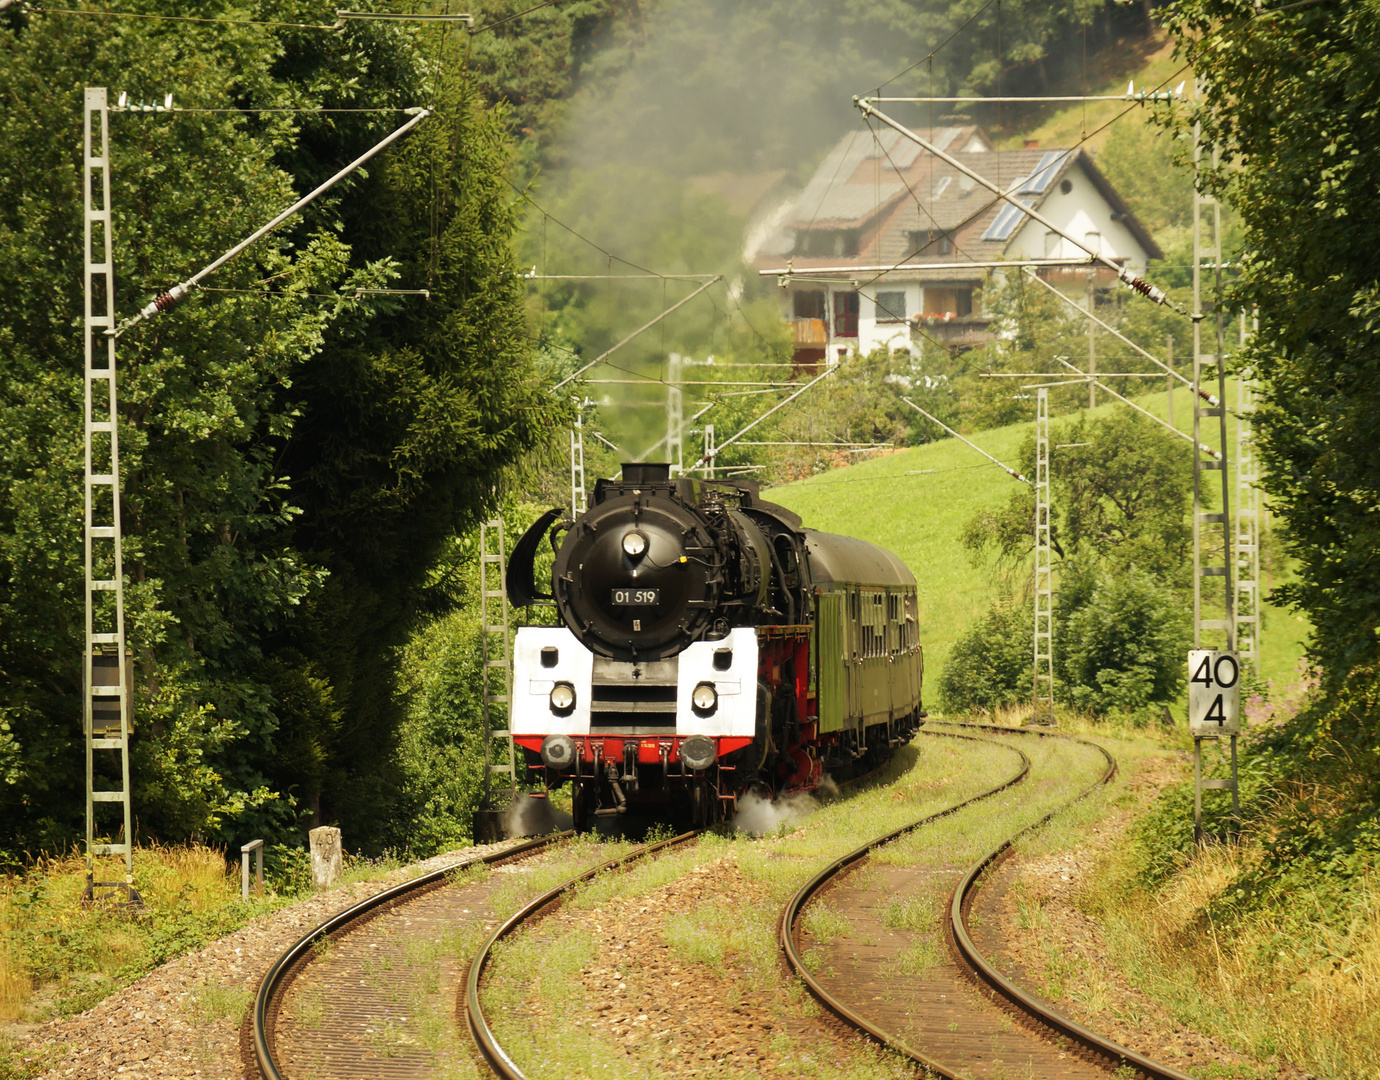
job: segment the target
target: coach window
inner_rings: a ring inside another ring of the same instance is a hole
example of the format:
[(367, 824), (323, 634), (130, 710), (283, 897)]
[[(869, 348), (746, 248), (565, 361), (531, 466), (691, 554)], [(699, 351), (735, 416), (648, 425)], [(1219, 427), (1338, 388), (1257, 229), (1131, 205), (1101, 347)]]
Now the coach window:
[(863, 602), (863, 625), (867, 627), (867, 653), (869, 659), (876, 656), (876, 622), (872, 615), (872, 594), (868, 592), (867, 597)]

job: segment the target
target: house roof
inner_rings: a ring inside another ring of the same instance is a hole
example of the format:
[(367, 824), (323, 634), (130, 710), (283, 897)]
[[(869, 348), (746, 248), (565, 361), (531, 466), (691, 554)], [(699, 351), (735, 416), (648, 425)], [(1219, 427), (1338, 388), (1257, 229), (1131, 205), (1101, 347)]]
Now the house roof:
[[(838, 143), (821, 164), (797, 200), (785, 224), (792, 229), (818, 228), (833, 229), (860, 227), (875, 217), (879, 207), (891, 206), (907, 188), (906, 177), (922, 154), (921, 146), (893, 131), (887, 130), (874, 135), (857, 129)], [(922, 137), (944, 151), (968, 148), (975, 137), (985, 145), (990, 145), (975, 126), (937, 128), (922, 132)]]
[[(998, 261), (1005, 257), (1028, 216), (946, 162), (890, 130), (876, 135), (859, 130), (844, 138), (825, 159), (783, 220), (777, 235), (762, 246), (759, 258), (776, 264), (794, 249), (793, 236), (803, 230), (859, 230), (857, 256), (793, 256), (796, 270), (855, 262), (860, 265), (898, 263), (915, 252), (910, 234), (931, 230), (950, 234), (953, 250), (945, 255), (927, 251), (921, 258), (925, 263)], [(1070, 170), (1080, 169), (1150, 259), (1164, 257), (1157, 244), (1083, 149), (1036, 148), (996, 151), (978, 128), (970, 126), (919, 131), (919, 135), (1005, 191), (1018, 186), (1016, 196), (1022, 203), (1038, 210)], [(933, 279), (943, 271), (929, 271), (921, 276)]]

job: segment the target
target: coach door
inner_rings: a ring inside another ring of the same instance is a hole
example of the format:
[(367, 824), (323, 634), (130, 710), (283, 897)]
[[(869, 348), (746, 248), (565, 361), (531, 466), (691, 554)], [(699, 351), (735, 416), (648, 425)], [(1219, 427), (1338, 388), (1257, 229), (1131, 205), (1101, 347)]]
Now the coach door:
[(889, 702), (890, 712), (893, 719), (904, 715), (907, 710), (904, 706), (909, 697), (909, 683), (907, 666), (904, 662), (904, 645), (901, 611), (902, 597), (900, 593), (888, 591), (886, 595), (886, 640), (885, 645), (888, 661)]
[(863, 606), (864, 599), (858, 587), (853, 587), (847, 593), (848, 617), (845, 621), (847, 639), (845, 643), (845, 668), (847, 684), (847, 716), (855, 726), (863, 717), (865, 675), (865, 636), (863, 626), (864, 611)]
[(847, 688), (848, 670), (844, 621), (845, 597), (842, 593), (826, 593), (818, 596), (816, 611), (816, 651), (818, 706), (821, 732), (837, 731), (844, 727), (847, 714)]

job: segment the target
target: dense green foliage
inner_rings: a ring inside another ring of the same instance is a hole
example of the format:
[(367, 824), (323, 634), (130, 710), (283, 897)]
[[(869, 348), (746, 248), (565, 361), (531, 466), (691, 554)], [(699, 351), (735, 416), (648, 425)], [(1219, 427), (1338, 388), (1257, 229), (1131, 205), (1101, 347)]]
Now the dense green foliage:
[[(1050, 426), (1051, 543), (1058, 560), (1083, 569), (1102, 567), (1116, 574), (1138, 568), (1166, 581), (1190, 585), (1183, 565), (1191, 550), (1192, 532), (1186, 518), (1192, 486), (1192, 464), (1182, 441), (1137, 412), (1118, 405), (1107, 417), (1090, 421), (1084, 416)], [(1026, 484), (1013, 490), (1006, 507), (997, 512), (976, 515), (965, 528), (962, 543), (978, 556), (990, 551), (1001, 565), (1022, 565), (1034, 548), (1035, 489)], [(1033, 435), (1022, 444), (1018, 468), (1027, 477), (1035, 477), (1036, 447)]]
[(1317, 656), (1331, 676), (1341, 680), (1355, 667), (1380, 661), (1380, 572), (1373, 555), (1380, 542), (1376, 513), (1376, 479), (1380, 471), (1380, 358), (1375, 349), (1379, 225), (1373, 213), (1380, 117), (1370, 105), (1380, 84), (1380, 10), (1374, 3), (1321, 4), (1255, 20), (1246, 3), (1194, 2), (1176, 6), (1173, 26), (1200, 36), (1184, 37), (1182, 49), (1212, 86), (1201, 110), (1182, 122), (1200, 118), (1205, 137), (1222, 151), (1222, 164), (1206, 182), (1232, 205), (1242, 224), (1248, 251), (1227, 301), (1231, 309), (1259, 306), (1260, 328), (1243, 362), (1259, 379), (1264, 402), (1257, 420), (1271, 506), (1287, 525), (1287, 543), (1299, 566), (1299, 580), (1286, 591), (1314, 619)]
[[(1051, 426), (1051, 543), (1056, 578), (1054, 657), (1057, 699), (1086, 710), (1135, 712), (1152, 703), (1175, 700), (1184, 682), (1183, 655), (1188, 642), (1184, 591), (1192, 586), (1184, 565), (1192, 542), (1187, 518), (1191, 466), (1181, 442), (1137, 413), (1120, 406), (1106, 417), (1090, 421), (1084, 416)], [(1002, 601), (972, 627), (946, 669), (941, 687), (948, 708), (987, 708), (1020, 700), (1030, 693), (1031, 604), (1022, 600), (1023, 618), (1008, 614), (1011, 601)], [(1028, 591), (1030, 558), (1034, 548), (1035, 498), (1032, 487), (1020, 485), (1000, 510), (979, 512), (963, 527), (962, 542), (978, 560), (990, 558), (1016, 578), (1017, 595)], [(1019, 471), (1034, 477), (1036, 448), (1033, 436), (1021, 446)]]
[(946, 710), (950, 712), (986, 711), (1012, 704), (1031, 695), (1033, 654), (1033, 610), (1030, 604), (1015, 604), (1006, 598), (993, 604), (986, 614), (973, 622), (967, 634), (955, 644), (939, 677), (938, 690)]
[[(67, 844), (80, 822), (81, 410), (80, 88), (104, 84), (139, 101), (174, 91), (178, 113), (111, 116), (116, 297), (121, 315), (203, 265), (402, 123), (402, 108), (426, 103), (436, 114), (278, 233), (216, 273), (206, 290), (120, 339), (120, 427), (129, 637), (136, 661), (134, 776), (140, 827), (154, 836), (279, 834), (302, 818), (340, 821), (358, 845), (376, 843), (401, 779), (390, 759), (402, 716), (395, 653), (418, 618), (455, 602), (450, 579), (434, 570), (450, 536), (481, 514), (506, 463), (545, 437), (550, 406), (534, 380), (509, 241), (515, 224), (502, 177), (508, 146), (499, 117), (479, 110), (461, 73), (461, 42), (360, 22), (334, 34), (273, 24), (318, 22), (314, 9), (285, 0), (242, 7), (203, 3), (199, 16), (267, 19), (268, 24), (163, 22), (6, 12), (0, 19), (0, 80), (11, 106), (0, 120), (0, 340), (7, 360), (0, 381), (0, 666), (5, 684), (0, 749), (1, 849)], [(430, 299), (360, 294), (376, 287), (430, 290)]]
[(1056, 607), (1055, 671), (1071, 705), (1089, 711), (1134, 713), (1152, 703), (1165, 703), (1177, 698), (1185, 683), (1184, 653), (1189, 640), (1188, 611), (1180, 596), (1147, 571), (1132, 567), (1118, 571), (1103, 568), (1081, 576), (1068, 575), (1062, 583)]
[[(1286, 707), (1258, 709), (1242, 749), (1242, 858), (1231, 879), (1205, 902), (1199, 917), (1214, 928), (1278, 927), (1261, 960), (1291, 982), (1315, 962), (1294, 944), (1318, 939), (1317, 926), (1329, 934), (1328, 962), (1341, 975), (1353, 972), (1366, 943), (1356, 932), (1374, 898), (1368, 882), (1380, 857), (1380, 586), (1376, 490), (1380, 485), (1380, 354), (1376, 348), (1380, 223), (1374, 214), (1380, 117), (1373, 105), (1380, 83), (1380, 5), (1370, 1), (1295, 5), (1260, 15), (1248, 2), (1182, 0), (1169, 11), (1183, 57), (1192, 62), (1207, 88), (1201, 107), (1177, 117), (1180, 135), (1200, 121), (1204, 139), (1222, 152), (1219, 168), (1206, 170), (1202, 183), (1230, 205), (1241, 231), (1244, 253), (1223, 302), (1229, 310), (1257, 308), (1260, 327), (1239, 362), (1242, 371), (1255, 377), (1263, 403), (1255, 419), (1265, 489), (1298, 577), (1275, 594), (1304, 612), (1316, 627), (1309, 649), (1319, 687)], [(1159, 887), (1195, 860), (1191, 785), (1169, 793), (1137, 832), (1144, 883)], [(1236, 831), (1221, 801), (1207, 800), (1205, 825), (1212, 831)]]

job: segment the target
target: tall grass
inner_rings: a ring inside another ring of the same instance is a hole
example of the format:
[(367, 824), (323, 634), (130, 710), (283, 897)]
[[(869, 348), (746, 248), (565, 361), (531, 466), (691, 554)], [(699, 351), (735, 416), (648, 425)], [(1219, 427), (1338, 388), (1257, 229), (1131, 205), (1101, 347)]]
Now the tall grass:
[[(143, 847), (135, 851), (136, 886), (144, 901), (143, 911), (132, 913), (108, 903), (84, 904), (85, 860), (80, 853), (40, 858), (22, 873), (0, 879), (0, 1020), (41, 1019), (53, 1011), (73, 1011), (88, 1007), (107, 993), (165, 961), (238, 927), (257, 909), (240, 901), (238, 876), (218, 849), (192, 844)], [(97, 859), (95, 876), (97, 881), (124, 881), (123, 859)], [(35, 990), (44, 990), (42, 1006), (32, 1005)]]
[(1213, 917), (1214, 903), (1230, 897), (1253, 855), (1249, 846), (1213, 845), (1201, 849), (1152, 897), (1133, 883), (1135, 868), (1120, 854), (1084, 899), (1085, 907), (1102, 921), (1115, 962), (1184, 1024), (1218, 1035), (1264, 1059), (1280, 1055), (1326, 1079), (1380, 1078), (1380, 882), (1368, 877), (1358, 886), (1351, 920), (1342, 926), (1301, 918), (1298, 910), (1264, 909), (1228, 926)]

